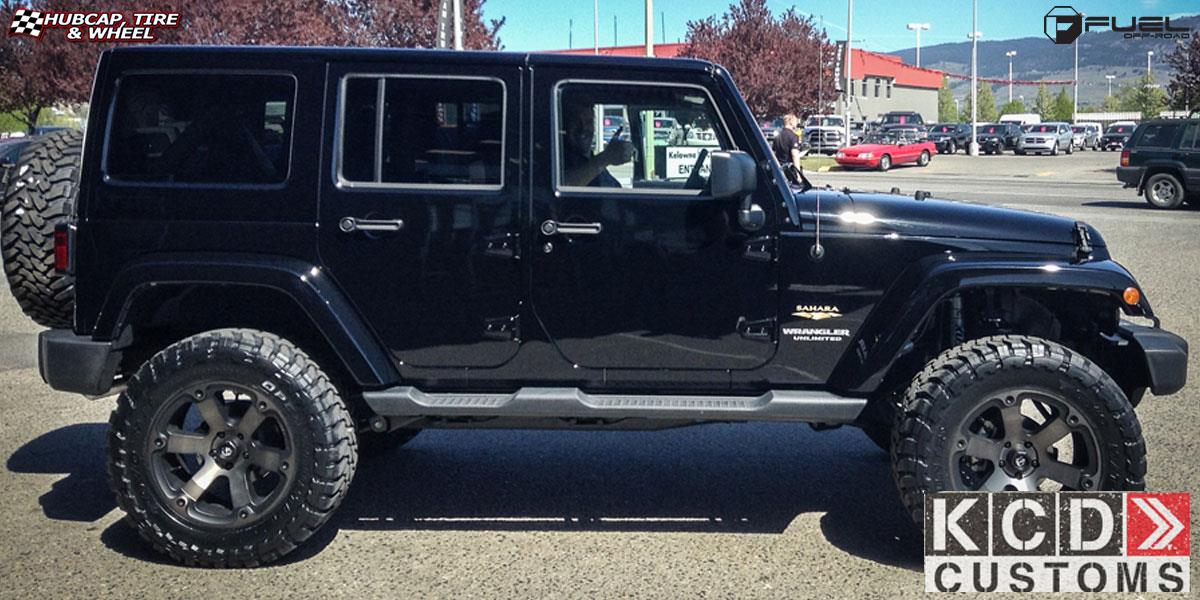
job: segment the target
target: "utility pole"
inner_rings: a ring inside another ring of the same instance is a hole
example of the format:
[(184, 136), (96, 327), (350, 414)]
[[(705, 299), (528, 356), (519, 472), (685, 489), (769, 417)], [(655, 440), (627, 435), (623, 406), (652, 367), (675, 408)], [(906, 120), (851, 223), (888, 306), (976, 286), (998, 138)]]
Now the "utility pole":
[(920, 67), (921, 63), (920, 56), (921, 43), (920, 45), (921, 31), (930, 29), (930, 23), (907, 23), (907, 29), (916, 32), (916, 62), (915, 66)]
[(1013, 57), (1018, 53), (1015, 51), (1007, 51), (1005, 54), (1009, 61), (1008, 80), (1008, 101), (1010, 104), (1013, 100)]
[(845, 101), (845, 124), (844, 139), (849, 142), (851, 134), (851, 107), (852, 85), (852, 32), (853, 0), (848, 0), (847, 37), (845, 63), (846, 81), (844, 97)]
[(1152, 68), (1151, 63), (1154, 52), (1149, 50), (1147, 53), (1147, 77), (1152, 77)]
[(654, 57), (653, 26), (652, 0), (645, 0), (645, 54), (649, 57)]
[[(1079, 79), (1079, 40), (1082, 36), (1082, 32), (1074, 41), (1074, 71), (1073, 94), (1072, 124), (1077, 121), (1078, 103)], [(1086, 18), (1082, 14), (1080, 18)]]
[(462, 0), (453, 0), (453, 37), (454, 49), (460, 51), (464, 49), (463, 40), (462, 4)]
[(974, 156), (978, 156), (978, 145), (977, 140), (978, 124), (977, 117), (978, 113), (977, 90), (977, 44), (980, 33), (977, 28), (977, 0), (973, 0), (972, 6), (971, 61), (971, 106), (972, 110), (971, 121), (971, 137), (969, 141), (969, 155)]
[(660, 11), (660, 26), (661, 32), (660, 43), (666, 44), (665, 23), (665, 11)]

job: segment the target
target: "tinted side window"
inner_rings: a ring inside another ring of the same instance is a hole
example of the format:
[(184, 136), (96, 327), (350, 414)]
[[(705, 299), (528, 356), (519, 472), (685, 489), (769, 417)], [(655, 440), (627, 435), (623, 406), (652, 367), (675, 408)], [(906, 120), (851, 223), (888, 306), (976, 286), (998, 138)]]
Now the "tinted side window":
[(266, 184), (283, 182), (287, 177), (290, 158), (295, 79), (285, 75), (187, 73), (132, 75), (120, 79), (107, 150), (106, 174), (114, 179), (141, 182), (207, 183), (218, 184)]
[(500, 81), (484, 80), (391, 77), (349, 77), (344, 84), (340, 176), (348, 182), (421, 185), (501, 185), (503, 138), (504, 89)]
[(1178, 127), (1176, 124), (1148, 124), (1145, 128), (1139, 138), (1137, 146), (1142, 147), (1170, 147)]
[(1179, 144), (1180, 149), (1187, 150), (1200, 150), (1200, 125), (1194, 122), (1188, 124), (1185, 128)]

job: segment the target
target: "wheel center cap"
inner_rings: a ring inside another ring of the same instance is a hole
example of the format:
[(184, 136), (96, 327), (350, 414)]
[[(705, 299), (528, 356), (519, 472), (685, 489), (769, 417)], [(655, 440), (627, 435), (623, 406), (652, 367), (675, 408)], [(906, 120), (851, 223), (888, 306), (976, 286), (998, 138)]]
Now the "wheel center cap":
[(236, 461), (241, 451), (240, 447), (237, 440), (227, 440), (215, 446), (210, 454), (223, 468), (227, 469), (231, 468)]
[(1004, 470), (1011, 476), (1015, 478), (1021, 478), (1029, 474), (1035, 469), (1037, 461), (1036, 453), (1030, 448), (1021, 448), (1008, 451), (1005, 456), (1004, 464)]

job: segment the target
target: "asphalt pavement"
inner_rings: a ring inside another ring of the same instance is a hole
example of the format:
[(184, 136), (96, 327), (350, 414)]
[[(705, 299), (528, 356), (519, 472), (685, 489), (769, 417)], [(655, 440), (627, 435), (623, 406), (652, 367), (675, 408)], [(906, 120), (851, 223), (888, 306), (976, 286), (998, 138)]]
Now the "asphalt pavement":
[[(35, 362), (36, 326), (22, 316), (8, 293), (0, 294), (0, 454), (5, 462), (0, 477), (0, 597), (290, 597), (654, 597), (900, 598), (922, 595), (921, 533), (907, 521), (894, 490), (887, 457), (854, 428), (820, 432), (794, 424), (726, 424), (653, 432), (427, 431), (399, 452), (362, 463), (349, 496), (329, 526), (281, 564), (251, 570), (217, 571), (177, 566), (148, 551), (121, 519), (107, 486), (104, 465), (106, 424), (114, 399), (94, 401), (50, 390), (38, 378)], [(931, 191), (932, 195), (1062, 214), (1092, 223), (1105, 235), (1113, 255), (1138, 277), (1165, 326), (1200, 346), (1200, 210), (1155, 211), (1115, 181), (1116, 154), (1087, 152), (1055, 157), (993, 157), (937, 156), (928, 168), (898, 167), (890, 172), (809, 173), (815, 184), (869, 190)], [(1183, 392), (1168, 398), (1148, 397), (1137, 411), (1149, 445), (1149, 488), (1164, 491), (1200, 490), (1200, 450), (1195, 433), (1200, 416), (1199, 376)], [(1189, 366), (1200, 374), (1196, 350)]]

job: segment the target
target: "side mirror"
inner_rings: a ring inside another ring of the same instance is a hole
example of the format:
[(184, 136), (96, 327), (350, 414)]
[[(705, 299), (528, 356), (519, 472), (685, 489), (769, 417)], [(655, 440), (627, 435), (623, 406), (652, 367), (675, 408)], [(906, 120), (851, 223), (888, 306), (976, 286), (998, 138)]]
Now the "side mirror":
[(738, 151), (719, 151), (710, 153), (710, 183), (711, 195), (715, 198), (725, 198), (752, 193), (757, 187), (756, 164), (750, 156), (744, 152)]

